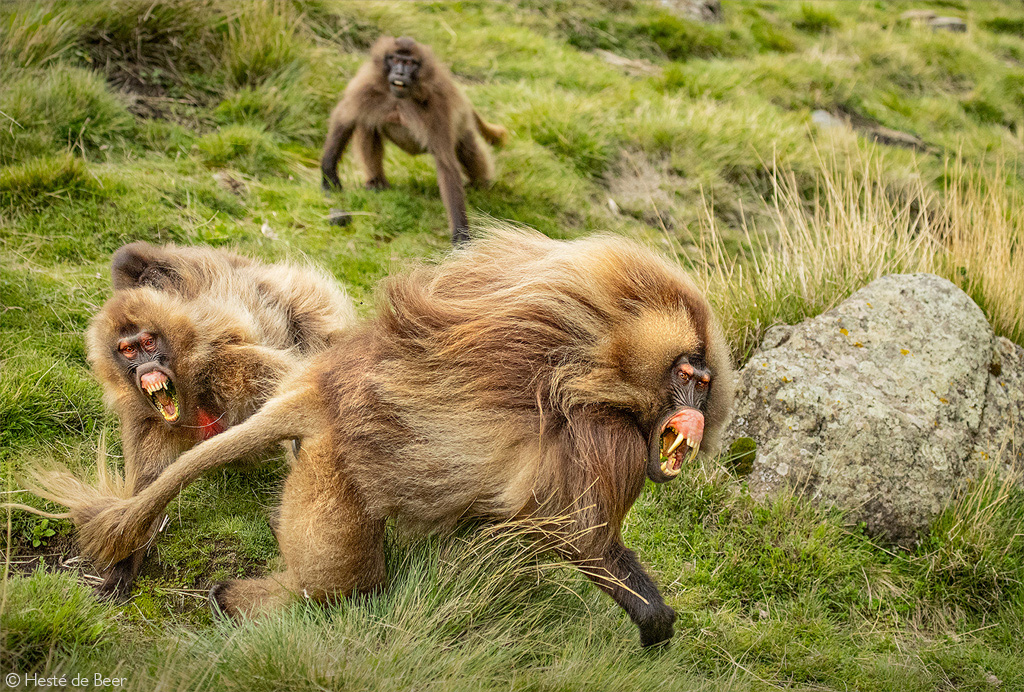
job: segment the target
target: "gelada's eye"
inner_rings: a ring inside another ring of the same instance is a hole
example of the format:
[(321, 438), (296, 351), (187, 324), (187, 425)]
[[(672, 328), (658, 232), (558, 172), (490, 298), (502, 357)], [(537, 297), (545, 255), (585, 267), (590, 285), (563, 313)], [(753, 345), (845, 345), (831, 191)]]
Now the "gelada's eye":
[(141, 340), (142, 347), (148, 352), (152, 352), (155, 348), (155, 342), (152, 336), (146, 334)]

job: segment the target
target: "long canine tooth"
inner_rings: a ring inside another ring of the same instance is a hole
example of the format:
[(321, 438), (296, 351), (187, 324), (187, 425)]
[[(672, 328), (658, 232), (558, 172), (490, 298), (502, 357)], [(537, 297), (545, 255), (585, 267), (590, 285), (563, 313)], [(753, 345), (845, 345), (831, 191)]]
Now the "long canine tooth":
[(699, 450), (700, 446), (700, 440), (695, 443), (690, 443), (691, 452), (688, 458), (688, 463), (694, 460)]
[(682, 433), (679, 433), (678, 436), (665, 453), (666, 457), (672, 454), (685, 439), (686, 439)]

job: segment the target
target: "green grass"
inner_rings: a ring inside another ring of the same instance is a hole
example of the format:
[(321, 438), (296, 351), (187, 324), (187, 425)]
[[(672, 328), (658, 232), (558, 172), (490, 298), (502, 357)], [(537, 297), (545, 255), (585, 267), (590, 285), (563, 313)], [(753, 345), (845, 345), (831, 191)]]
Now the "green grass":
[(97, 647), (115, 631), (115, 618), (109, 610), (98, 603), (89, 589), (64, 576), (47, 572), (40, 566), (30, 578), (12, 580), (4, 595), (6, 599), (2, 620), (4, 636), (0, 658), (6, 670), (30, 667), (53, 655), (63, 658), (73, 654), (77, 649)]
[(121, 100), (107, 89), (105, 81), (93, 71), (59, 65), (41, 71), (26, 71), (7, 84), (0, 95), (0, 109), (9, 121), (0, 131), (0, 163), (8, 164), (41, 154), (65, 150), (96, 156), (100, 151), (118, 143), (131, 133), (134, 122)]
[(3, 168), (0, 172), (0, 206), (12, 211), (38, 211), (56, 198), (68, 198), (74, 196), (81, 196), (97, 190), (94, 180), (88, 176), (87, 170), (81, 159), (66, 152), (56, 156), (43, 156)]
[[(327, 115), (378, 34), (409, 34), (435, 47), (485, 117), (511, 129), (493, 187), (466, 191), (474, 223), (507, 218), (564, 239), (603, 229), (653, 243), (693, 270), (721, 316), (740, 362), (771, 325), (819, 314), (880, 274), (932, 270), (956, 282), (980, 304), (999, 333), (1024, 344), (1024, 101), (1022, 83), (1024, 9), (1012, 2), (727, 2), (723, 24), (705, 25), (635, 0), (397, 3), (282, 0), (268, 2), (99, 0), (0, 6), (0, 479), (16, 500), (16, 470), (36, 458), (54, 458), (85, 472), (93, 465), (104, 430), (118, 456), (117, 428), (86, 365), (82, 332), (108, 294), (110, 252), (130, 241), (208, 243), (270, 260), (308, 256), (338, 276), (369, 315), (375, 282), (412, 259), (441, 257), (449, 243), (432, 163), (389, 148), (385, 163), (393, 189), (368, 193), (351, 151), (340, 167), (344, 191), (323, 196), (317, 163)], [(415, 540), (395, 534), (388, 541), (389, 588), (326, 609), (299, 604), (264, 623), (231, 628), (212, 621), (204, 599), (211, 582), (272, 571), (279, 557), (265, 516), (276, 501), (284, 468), (278, 463), (204, 477), (180, 497), (128, 603), (99, 603), (92, 595), (66, 521), (51, 521), (45, 547), (31, 544), (44, 531), (37, 517), (12, 512), (2, 540), (7, 573), (0, 591), (0, 673), (128, 676), (131, 689), (422, 689), (613, 690), (652, 689), (978, 690), (1024, 689), (1024, 547), (1024, 495), (1012, 477), (985, 476), (951, 503), (912, 552), (878, 545), (842, 517), (788, 496), (760, 504), (745, 495), (743, 481), (714, 463), (689, 470), (670, 486), (648, 487), (627, 519), (625, 532), (679, 614), (676, 639), (666, 651), (640, 652), (629, 618), (578, 573), (535, 551), (516, 526)], [(897, 21), (901, 12), (919, 6), (967, 19), (968, 34), (935, 33)], [(925, 142), (917, 151), (876, 143), (870, 133), (879, 126), (901, 130)], [(816, 108), (850, 119), (852, 129), (817, 130), (809, 117)], [(346, 229), (326, 225), (333, 206), (360, 212)], [(595, 48), (644, 62), (633, 72), (606, 63)]]
[(247, 125), (229, 125), (203, 136), (196, 144), (200, 159), (208, 166), (216, 168), (231, 168), (253, 176), (264, 176), (285, 173), (288, 156), (277, 145), (271, 136), (260, 128)]

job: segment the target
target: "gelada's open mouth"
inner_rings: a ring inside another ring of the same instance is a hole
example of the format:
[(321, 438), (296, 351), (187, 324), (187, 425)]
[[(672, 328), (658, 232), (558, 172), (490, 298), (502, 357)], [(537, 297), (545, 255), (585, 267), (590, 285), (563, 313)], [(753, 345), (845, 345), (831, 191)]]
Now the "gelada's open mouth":
[(180, 416), (180, 405), (174, 384), (166, 374), (159, 370), (152, 370), (140, 376), (140, 385), (150, 398), (151, 402), (167, 423), (176, 423)]
[(659, 438), (660, 468), (662, 474), (668, 478), (673, 478), (680, 473), (685, 459), (688, 455), (691, 461), (699, 451), (703, 435), (704, 425), (704, 415), (699, 411), (692, 408), (684, 408), (673, 414), (664, 424), (661, 429)]

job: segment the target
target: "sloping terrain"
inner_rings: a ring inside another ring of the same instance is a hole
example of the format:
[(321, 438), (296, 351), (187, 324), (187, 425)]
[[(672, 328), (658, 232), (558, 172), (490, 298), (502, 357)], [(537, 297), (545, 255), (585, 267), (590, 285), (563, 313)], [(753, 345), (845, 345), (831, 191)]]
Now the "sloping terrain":
[[(268, 260), (308, 256), (338, 276), (369, 315), (374, 283), (391, 270), (447, 251), (448, 231), (431, 160), (387, 149), (388, 192), (369, 192), (350, 153), (339, 168), (345, 191), (326, 197), (319, 189), (318, 159), (328, 113), (377, 36), (407, 34), (434, 46), (485, 118), (510, 128), (493, 187), (467, 191), (474, 225), (505, 218), (562, 238), (602, 230), (645, 239), (690, 267), (722, 315), (738, 361), (744, 360), (769, 326), (818, 314), (883, 273), (936, 271), (969, 292), (1002, 337), (1024, 343), (1024, 8), (1018, 2), (723, 2), (725, 22), (707, 25), (674, 15), (659, 3), (630, 0), (410, 2), (103, 0), (0, 5), (0, 471), (9, 498), (44, 505), (16, 491), (16, 470), (31, 458), (54, 458), (88, 473), (104, 430), (118, 455), (117, 428), (86, 365), (82, 332), (107, 295), (109, 254), (131, 240), (222, 245)], [(124, 677), (136, 689), (695, 689), (1024, 690), (1024, 497), (1013, 479), (986, 478), (942, 515), (924, 541), (909, 552), (874, 543), (858, 527), (792, 499), (755, 504), (727, 460), (690, 470), (668, 487), (647, 488), (627, 521), (627, 535), (681, 617), (670, 649), (641, 653), (629, 618), (577, 573), (533, 552), (514, 530), (390, 542), (388, 592), (327, 609), (299, 606), (265, 624), (234, 629), (210, 621), (204, 593), (215, 580), (270, 571), (278, 550), (266, 520), (283, 474), (282, 465), (213, 474), (182, 494), (129, 602), (95, 601), (66, 523), (11, 512), (4, 535), (7, 574), (0, 597), (0, 672)], [(923, 8), (967, 20), (966, 34), (938, 31), (901, 19), (904, 10)], [(359, 212), (347, 228), (327, 225), (332, 206)]]

